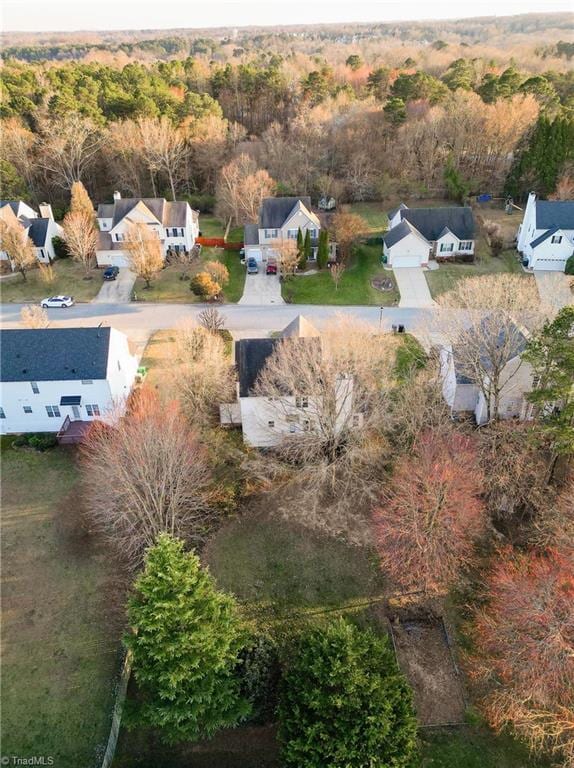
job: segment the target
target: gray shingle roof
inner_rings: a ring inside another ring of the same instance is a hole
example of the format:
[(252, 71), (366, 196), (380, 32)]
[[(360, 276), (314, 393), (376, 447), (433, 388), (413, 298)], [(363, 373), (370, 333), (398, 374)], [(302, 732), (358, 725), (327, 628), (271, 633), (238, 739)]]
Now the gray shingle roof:
[(420, 232), (406, 220), (404, 220), (387, 232), (383, 237), (384, 246), (390, 247), (394, 245), (410, 234), (415, 234), (420, 236)]
[(5, 329), (0, 331), (0, 381), (4, 382), (106, 379), (111, 328), (107, 328)]
[(235, 354), (239, 380), (239, 397), (248, 397), (256, 381), (259, 374), (264, 367), (267, 360), (272, 353), (279, 339), (270, 339), (243, 339), (236, 342), (235, 349)]
[(407, 207), (404, 203), (401, 202), (399, 206), (391, 211), (387, 214), (389, 219), (392, 219), (400, 210), (404, 210), (408, 208)]
[(186, 215), (187, 203), (182, 201), (173, 201), (169, 202), (166, 202), (164, 210), (164, 218), (162, 222), (164, 226), (173, 227), (185, 227), (186, 223)]
[(38, 218), (36, 219), (25, 220), (30, 224), (29, 236), (36, 247), (40, 248), (45, 246), (50, 219), (46, 218)]
[(109, 204), (99, 204), (97, 210), (97, 218), (113, 218), (114, 212), (114, 204), (113, 203)]
[(428, 241), (436, 241), (446, 227), (460, 240), (474, 239), (475, 227), (473, 214), (471, 207), (441, 207), (439, 208), (406, 208), (400, 212), (402, 221), (408, 220)]
[(283, 224), (299, 200), (311, 213), (311, 199), (308, 195), (303, 197), (289, 197), (265, 198), (262, 202), (259, 218), (259, 228), (280, 228)]
[(244, 227), (244, 245), (259, 245), (259, 229), (257, 224), (246, 224)]
[(161, 198), (122, 198), (114, 202), (114, 207), (112, 227), (116, 226), (139, 202), (143, 202), (158, 221), (163, 222), (164, 214), (164, 207), (166, 203), (165, 199)]
[(574, 229), (574, 201), (544, 201), (536, 200), (536, 229), (549, 229), (553, 227), (570, 230)]

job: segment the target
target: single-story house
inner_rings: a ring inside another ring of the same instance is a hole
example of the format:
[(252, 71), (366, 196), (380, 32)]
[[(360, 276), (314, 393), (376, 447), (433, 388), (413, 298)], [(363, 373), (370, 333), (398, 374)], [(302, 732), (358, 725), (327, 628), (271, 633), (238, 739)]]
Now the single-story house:
[(574, 253), (574, 201), (546, 201), (538, 200), (535, 192), (530, 192), (523, 219), (517, 234), (517, 249), (530, 269), (564, 272), (567, 259)]
[(427, 266), (429, 260), (437, 257), (450, 258), (461, 255), (473, 255), (475, 248), (475, 224), (472, 209), (468, 207), (409, 208), (402, 203), (399, 207), (388, 213), (389, 229), (383, 237), (383, 249), (388, 265), (393, 268)]
[(130, 352), (127, 337), (118, 330), (107, 327), (87, 328), (5, 329), (0, 331), (0, 434), (39, 432), (59, 432), (66, 420), (88, 422), (98, 418), (109, 422), (125, 411), (126, 403), (137, 375), (138, 361)]
[(160, 241), (164, 257), (171, 251), (189, 252), (194, 246), (199, 233), (199, 215), (197, 211), (192, 210), (188, 203), (183, 201), (168, 202), (163, 198), (122, 198), (120, 193), (115, 191), (113, 203), (99, 205), (97, 211), (97, 219), (99, 230), (99, 239), (96, 256), (98, 266), (106, 266), (129, 267), (130, 257), (125, 245), (129, 237), (131, 226), (135, 224), (145, 224), (149, 230), (155, 233)]

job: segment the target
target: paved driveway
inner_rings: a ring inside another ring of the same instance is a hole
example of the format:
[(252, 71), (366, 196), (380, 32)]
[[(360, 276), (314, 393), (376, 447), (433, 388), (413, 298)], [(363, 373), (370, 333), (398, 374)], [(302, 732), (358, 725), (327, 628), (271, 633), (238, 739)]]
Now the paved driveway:
[(267, 275), (262, 271), (256, 274), (247, 274), (244, 288), (244, 292), (238, 303), (242, 305), (252, 305), (259, 306), (263, 305), (284, 304), (281, 294), (281, 284), (277, 275)]
[(413, 307), (420, 308), (436, 306), (430, 293), (423, 269), (420, 267), (402, 267), (392, 270), (399, 289), (400, 297), (399, 307)]
[(101, 278), (103, 282), (102, 286), (97, 296), (93, 299), (93, 303), (117, 304), (128, 303), (131, 301), (132, 290), (137, 276), (128, 268), (121, 268), (115, 281), (103, 281), (103, 277)]
[(557, 311), (564, 307), (574, 303), (574, 297), (569, 287), (570, 282), (573, 278), (562, 273), (553, 271), (534, 271), (535, 280), (540, 297), (542, 303), (549, 306)]

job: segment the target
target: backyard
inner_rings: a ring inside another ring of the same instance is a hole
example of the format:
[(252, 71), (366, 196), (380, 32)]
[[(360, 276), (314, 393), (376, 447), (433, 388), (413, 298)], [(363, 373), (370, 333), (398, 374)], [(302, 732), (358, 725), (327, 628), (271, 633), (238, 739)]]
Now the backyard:
[[(384, 582), (372, 552), (312, 534), (307, 530), (267, 512), (275, 504), (267, 497), (236, 520), (231, 521), (214, 536), (203, 554), (203, 559), (221, 587), (235, 594), (246, 617), (264, 627), (291, 632), (303, 623), (320, 621), (343, 612), (348, 616), (381, 632), (387, 632), (387, 621), (383, 608)], [(122, 731), (114, 765), (118, 768), (146, 768), (151, 762), (164, 768), (187, 768), (191, 763), (198, 768), (280, 768), (274, 726), (245, 726), (219, 733), (212, 741), (196, 744), (184, 744), (168, 749), (152, 736), (139, 731)], [(470, 724), (455, 729), (421, 730), (421, 768), (526, 768), (543, 768), (546, 764), (532, 759), (520, 744), (505, 736), (498, 737), (479, 724)]]
[(5, 436), (2, 440), (2, 504), (3, 681), (2, 750), (4, 755), (52, 757), (54, 766), (87, 768), (97, 764), (108, 737), (121, 629), (112, 594), (120, 594), (118, 601), (123, 602), (123, 593), (118, 593), (117, 566), (113, 568), (106, 554), (81, 528), (77, 472), (73, 457), (67, 450), (55, 447), (43, 453), (17, 451), (11, 447), (12, 439)]
[(92, 269), (89, 274), (89, 279), (85, 279), (86, 275), (83, 266), (70, 258), (56, 260), (51, 266), (53, 277), (53, 282), (47, 282), (43, 271), (38, 268), (27, 272), (25, 282), (20, 274), (16, 274), (3, 278), (0, 282), (0, 293), (1, 301), (5, 303), (15, 303), (38, 302), (44, 298), (56, 295), (72, 295), (77, 302), (88, 302), (96, 296), (102, 285), (102, 270)]

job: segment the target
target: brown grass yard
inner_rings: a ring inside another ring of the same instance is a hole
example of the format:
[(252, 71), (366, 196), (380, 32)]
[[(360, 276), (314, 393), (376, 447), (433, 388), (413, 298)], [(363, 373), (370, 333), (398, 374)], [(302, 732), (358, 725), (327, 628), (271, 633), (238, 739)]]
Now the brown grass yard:
[(84, 267), (70, 258), (56, 260), (52, 265), (54, 280), (51, 284), (44, 282), (40, 269), (33, 269), (26, 273), (26, 281), (18, 274), (0, 280), (0, 298), (2, 303), (37, 303), (44, 298), (56, 295), (72, 295), (77, 302), (87, 302), (94, 298), (100, 290), (103, 281), (102, 270), (92, 269), (89, 274), (90, 279), (86, 280)]
[(85, 533), (81, 523), (77, 472), (72, 453), (57, 447), (41, 454), (13, 450), (10, 438), (2, 438), (2, 569), (3, 617), (2, 680), (3, 686), (2, 753), (19, 756), (41, 755), (53, 757), (55, 768), (89, 768), (97, 763), (108, 736), (121, 630), (118, 605), (124, 602), (122, 588), (117, 578), (117, 568), (112, 565), (104, 549)]

